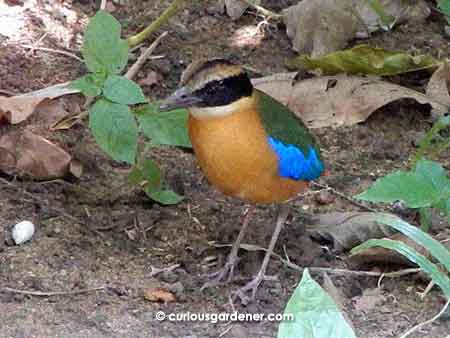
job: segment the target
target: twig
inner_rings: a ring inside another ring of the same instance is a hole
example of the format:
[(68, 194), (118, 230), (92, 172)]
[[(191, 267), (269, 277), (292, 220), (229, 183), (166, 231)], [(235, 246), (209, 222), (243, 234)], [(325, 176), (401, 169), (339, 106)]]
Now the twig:
[(47, 297), (53, 296), (68, 295), (74, 295), (91, 292), (96, 291), (103, 290), (107, 287), (103, 286), (102, 287), (98, 287), (89, 289), (85, 289), (69, 291), (44, 292), (38, 291), (21, 290), (7, 287), (1, 288), (0, 287), (0, 292), (8, 292), (18, 294), (30, 295), (34, 296)]
[[(287, 266), (292, 269), (298, 271), (303, 272), (305, 268), (306, 268), (311, 272), (318, 272), (322, 273), (324, 272), (332, 274), (349, 275), (361, 276), (378, 277), (382, 276), (385, 277), (390, 277), (392, 278), (420, 272), (422, 270), (419, 268), (414, 268), (404, 269), (392, 272), (387, 273), (370, 271), (362, 271), (342, 269), (328, 268), (322, 267), (302, 267), (285, 259), (276, 253), (272, 253), (272, 257), (273, 256), (278, 259)], [(249, 251), (262, 251), (267, 252), (267, 249), (259, 246), (250, 244), (242, 243), (239, 248)], [(217, 244), (211, 243), (215, 247), (231, 247), (231, 244)]]
[(145, 51), (141, 54), (137, 60), (129, 69), (125, 75), (125, 77), (131, 80), (136, 74), (140, 69), (149, 57), (159, 44), (162, 39), (169, 33), (167, 32), (163, 32)]
[(174, 270), (179, 267), (180, 267), (180, 264), (175, 264), (168, 267), (162, 268), (156, 268), (152, 266), (151, 267), (151, 271), (149, 277), (153, 277), (163, 272), (169, 272)]
[(424, 322), (420, 323), (408, 330), (398, 338), (405, 338), (411, 334), (412, 333), (418, 330), (424, 326), (429, 324), (437, 320), (446, 310), (450, 304), (450, 300), (447, 300), (447, 301), (443, 307), (439, 312), (439, 313), (432, 318)]
[(311, 185), (330, 191), (336, 195), (347, 200), (356, 205), (367, 210), (374, 212), (378, 212), (378, 211), (361, 203), (358, 202), (351, 197), (344, 194), (338, 191), (326, 184), (321, 184), (314, 181), (311, 182)]
[(100, 9), (100, 10), (104, 10), (106, 9), (107, 1), (108, 0), (101, 0)]
[(38, 45), (43, 41), (48, 34), (48, 32), (44, 33), (35, 43), (33, 43), (32, 47), (28, 53), (28, 54), (32, 54)]
[(282, 20), (280, 19), (284, 16), (271, 11), (261, 6), (256, 4), (251, 0), (242, 0), (250, 6), (252, 7), (265, 16), (269, 17), (267, 18), (272, 18), (276, 20)]
[(83, 60), (74, 54), (72, 53), (61, 50), (58, 50), (49, 48), (32, 46), (33, 45), (20, 45), (21, 47), (30, 49), (34, 50), (38, 50), (48, 52), (64, 55), (75, 59), (81, 62), (83, 62)]
[(184, 0), (174, 0), (174, 2), (154, 21), (146, 28), (142, 31), (137, 34), (130, 37), (127, 40), (130, 47), (131, 48), (141, 43), (164, 24), (173, 16), (177, 13), (181, 6)]

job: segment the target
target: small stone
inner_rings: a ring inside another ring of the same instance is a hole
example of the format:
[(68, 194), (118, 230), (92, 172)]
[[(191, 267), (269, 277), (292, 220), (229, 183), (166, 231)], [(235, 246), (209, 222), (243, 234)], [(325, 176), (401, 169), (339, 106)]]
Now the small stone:
[(23, 221), (18, 223), (13, 227), (12, 232), (12, 240), (13, 238), (15, 244), (18, 245), (30, 240), (34, 234), (35, 230), (35, 227), (33, 223), (29, 221)]
[(322, 205), (325, 205), (330, 204), (334, 202), (336, 198), (330, 191), (326, 190), (321, 190), (315, 197), (316, 202)]

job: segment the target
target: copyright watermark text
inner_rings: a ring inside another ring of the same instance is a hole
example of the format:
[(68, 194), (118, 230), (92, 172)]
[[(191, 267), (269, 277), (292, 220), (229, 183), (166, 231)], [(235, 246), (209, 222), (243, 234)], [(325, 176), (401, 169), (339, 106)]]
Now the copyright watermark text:
[(225, 312), (215, 313), (202, 313), (190, 312), (170, 313), (166, 313), (163, 311), (159, 311), (155, 313), (155, 318), (157, 321), (188, 322), (209, 322), (214, 324), (220, 322), (250, 322), (269, 321), (273, 322), (292, 321), (294, 320), (294, 314), (270, 313), (266, 314), (260, 313), (241, 313), (235, 312), (229, 313)]

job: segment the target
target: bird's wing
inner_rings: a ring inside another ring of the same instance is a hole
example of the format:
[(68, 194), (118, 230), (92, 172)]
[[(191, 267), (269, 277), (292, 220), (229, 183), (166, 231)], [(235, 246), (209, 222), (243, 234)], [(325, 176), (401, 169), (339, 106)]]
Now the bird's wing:
[(314, 149), (320, 158), (320, 150), (316, 142), (306, 126), (303, 123), (291, 110), (270, 96), (262, 92), (257, 90), (260, 115), (264, 126), (268, 135), (287, 145), (291, 144), (299, 148), (306, 155), (311, 147)]
[(300, 119), (288, 108), (270, 96), (260, 91), (257, 91), (260, 116), (269, 138), (269, 142), (279, 157), (279, 171), (281, 176), (301, 180), (311, 180), (320, 176), (324, 170), (324, 165), (321, 158), (320, 150), (314, 138)]

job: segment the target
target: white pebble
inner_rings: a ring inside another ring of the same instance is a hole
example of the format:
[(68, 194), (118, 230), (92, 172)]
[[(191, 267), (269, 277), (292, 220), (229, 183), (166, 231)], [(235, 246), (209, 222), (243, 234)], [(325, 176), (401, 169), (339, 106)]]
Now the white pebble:
[(16, 245), (19, 245), (31, 239), (35, 231), (35, 226), (32, 222), (28, 221), (21, 221), (14, 226), (12, 230), (12, 237)]

